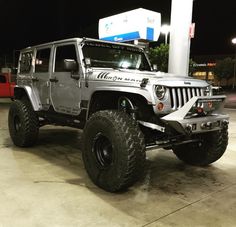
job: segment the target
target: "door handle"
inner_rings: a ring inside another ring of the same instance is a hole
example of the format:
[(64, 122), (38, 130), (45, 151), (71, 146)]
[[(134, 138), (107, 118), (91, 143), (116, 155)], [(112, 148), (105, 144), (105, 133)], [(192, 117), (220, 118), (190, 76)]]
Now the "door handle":
[(54, 83), (58, 82), (58, 80), (55, 76), (55, 78), (50, 78), (49, 81), (52, 82), (56, 82)]

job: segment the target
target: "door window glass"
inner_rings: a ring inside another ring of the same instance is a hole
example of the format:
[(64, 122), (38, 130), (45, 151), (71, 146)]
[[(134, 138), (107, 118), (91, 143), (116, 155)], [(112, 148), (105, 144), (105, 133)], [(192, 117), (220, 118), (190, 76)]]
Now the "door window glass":
[(36, 73), (47, 72), (49, 71), (49, 67), (50, 51), (52, 49), (48, 48), (47, 49), (43, 49), (37, 50), (36, 58), (35, 63), (35, 71)]
[(30, 73), (32, 62), (32, 52), (25, 52), (21, 54), (20, 67), (20, 73)]
[(56, 52), (55, 68), (55, 72), (64, 72), (66, 71), (63, 66), (64, 60), (65, 59), (72, 59), (76, 61), (77, 62), (76, 52), (75, 45), (64, 45), (66, 46), (61, 46), (57, 47)]
[(5, 76), (1, 75), (0, 76), (0, 83), (6, 83), (6, 79)]

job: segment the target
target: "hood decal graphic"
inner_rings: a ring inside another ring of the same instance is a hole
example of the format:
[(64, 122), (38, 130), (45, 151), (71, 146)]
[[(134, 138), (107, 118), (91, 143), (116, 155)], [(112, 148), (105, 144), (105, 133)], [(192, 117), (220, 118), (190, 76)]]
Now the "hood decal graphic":
[(130, 76), (128, 76), (123, 73), (122, 74), (120, 73), (105, 72), (103, 71), (104, 72), (99, 72), (95, 77), (96, 79), (101, 80), (115, 81), (128, 82), (141, 83), (142, 81), (142, 79), (141, 78), (137, 78)]
[(97, 77), (99, 79), (103, 79), (104, 78), (105, 79), (106, 78), (108, 74), (111, 74), (108, 72), (102, 72), (98, 74)]

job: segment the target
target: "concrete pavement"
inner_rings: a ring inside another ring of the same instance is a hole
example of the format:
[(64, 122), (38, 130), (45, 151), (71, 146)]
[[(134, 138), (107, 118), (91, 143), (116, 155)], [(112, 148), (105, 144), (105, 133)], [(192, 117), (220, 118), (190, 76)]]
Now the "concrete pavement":
[(14, 146), (9, 137), (7, 122), (7, 116), (10, 101), (0, 99), (0, 204), (0, 227), (85, 227), (89, 226), (104, 227), (137, 227), (146, 226), (150, 227), (163, 226), (183, 226), (232, 227), (236, 226), (236, 116), (236, 110), (225, 109), (230, 116), (229, 134), (230, 138), (226, 153), (222, 158), (207, 168), (194, 167), (186, 165), (177, 159), (172, 152), (161, 149), (147, 152), (147, 161), (145, 178), (141, 180), (124, 193), (114, 194), (106, 192), (98, 188), (92, 183), (87, 175), (83, 165), (80, 148), (81, 144), (81, 131), (72, 128), (47, 126), (41, 129), (37, 145), (31, 148), (23, 149)]

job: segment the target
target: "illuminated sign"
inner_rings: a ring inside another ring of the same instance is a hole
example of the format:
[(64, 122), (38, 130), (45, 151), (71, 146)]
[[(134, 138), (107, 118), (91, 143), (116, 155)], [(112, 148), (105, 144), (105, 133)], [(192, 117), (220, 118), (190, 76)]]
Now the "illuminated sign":
[(99, 39), (111, 41), (122, 42), (134, 40), (141, 39), (152, 41), (157, 41), (159, 37), (160, 33), (161, 23), (161, 14), (153, 11), (141, 8), (136, 9), (101, 19), (99, 21)]
[(212, 67), (216, 66), (216, 63), (207, 63), (207, 66)]
[(209, 66), (207, 67), (212, 67), (216, 66), (216, 63), (204, 63), (196, 64), (196, 63), (192, 65), (195, 67), (204, 67)]

